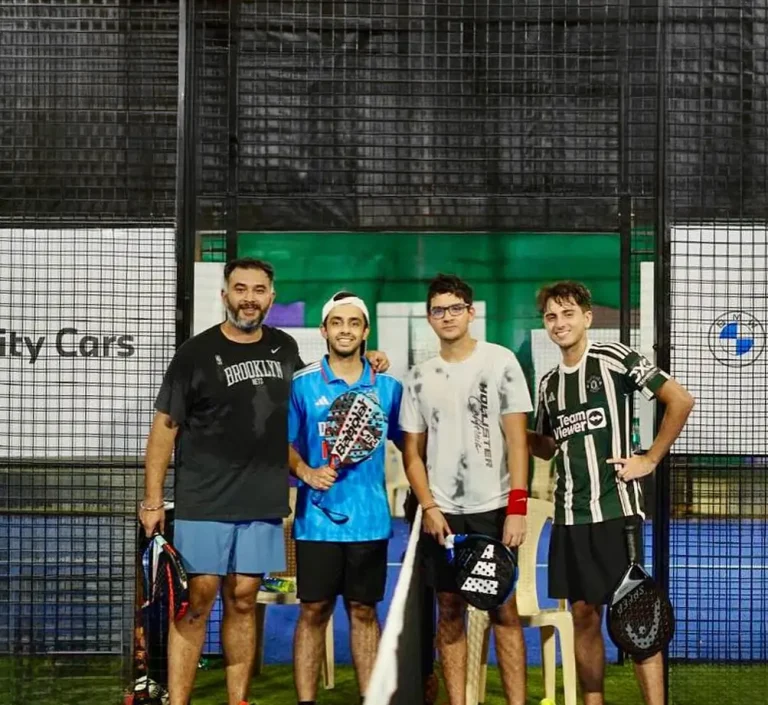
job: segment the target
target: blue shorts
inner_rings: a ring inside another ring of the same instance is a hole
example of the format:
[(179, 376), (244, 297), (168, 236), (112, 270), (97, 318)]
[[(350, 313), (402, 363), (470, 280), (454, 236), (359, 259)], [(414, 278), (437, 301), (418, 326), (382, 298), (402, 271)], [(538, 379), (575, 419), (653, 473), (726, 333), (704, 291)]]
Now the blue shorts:
[(246, 522), (232, 522), (176, 520), (174, 524), (174, 545), (181, 556), (187, 574), (225, 575), (234, 573), (252, 575), (284, 571), (286, 566), (283, 526), (281, 519)]

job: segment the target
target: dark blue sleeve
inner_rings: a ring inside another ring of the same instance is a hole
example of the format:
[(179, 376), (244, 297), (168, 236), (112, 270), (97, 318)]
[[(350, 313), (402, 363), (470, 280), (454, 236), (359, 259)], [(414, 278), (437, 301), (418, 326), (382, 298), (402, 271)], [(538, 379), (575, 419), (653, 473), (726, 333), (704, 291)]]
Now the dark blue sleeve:
[(393, 379), (391, 394), (391, 401), (388, 420), (388, 438), (399, 446), (402, 440), (403, 434), (399, 424), (399, 418), (403, 392), (403, 385), (398, 381)]

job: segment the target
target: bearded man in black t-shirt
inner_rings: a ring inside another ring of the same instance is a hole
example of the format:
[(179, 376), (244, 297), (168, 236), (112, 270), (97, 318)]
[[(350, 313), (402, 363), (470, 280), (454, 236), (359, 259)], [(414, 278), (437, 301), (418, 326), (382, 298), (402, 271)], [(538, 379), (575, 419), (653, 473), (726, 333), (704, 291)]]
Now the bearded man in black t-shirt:
[[(295, 340), (288, 333), (262, 324), (275, 298), (273, 266), (261, 260), (242, 258), (225, 265), (223, 297), (227, 320), (198, 334), (179, 347), (168, 368), (156, 400), (156, 413), (147, 443), (145, 491), (139, 514), (148, 536), (164, 525), (163, 486), (171, 456), (175, 449), (175, 512), (174, 541), (190, 578), (190, 608), (187, 616), (170, 627), (168, 655), (170, 705), (187, 705), (193, 687), (209, 615), (221, 587), (223, 607), (222, 638), (230, 703), (245, 703), (255, 654), (255, 603), (262, 574), (286, 569), (282, 521), (289, 513), (288, 490), (287, 411), (293, 374), (304, 366)], [(374, 369), (387, 369), (386, 356), (372, 351), (368, 356)]]

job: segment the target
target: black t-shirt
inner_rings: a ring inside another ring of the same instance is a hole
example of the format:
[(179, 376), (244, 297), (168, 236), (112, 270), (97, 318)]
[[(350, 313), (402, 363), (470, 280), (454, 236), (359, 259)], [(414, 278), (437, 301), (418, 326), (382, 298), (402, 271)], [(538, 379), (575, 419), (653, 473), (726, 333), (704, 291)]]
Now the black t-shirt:
[(170, 415), (179, 426), (175, 454), (175, 515), (179, 520), (248, 521), (288, 516), (288, 465), (287, 410), (293, 373), (303, 367), (295, 339), (280, 330), (264, 325), (262, 338), (256, 343), (239, 343), (229, 340), (217, 325), (191, 338), (179, 347), (167, 370), (155, 404), (157, 410)]

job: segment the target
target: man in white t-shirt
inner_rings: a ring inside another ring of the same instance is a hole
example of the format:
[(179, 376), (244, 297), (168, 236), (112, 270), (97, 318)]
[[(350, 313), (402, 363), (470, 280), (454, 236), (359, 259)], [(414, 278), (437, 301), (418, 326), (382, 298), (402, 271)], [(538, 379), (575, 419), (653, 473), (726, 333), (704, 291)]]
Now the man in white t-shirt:
[[(468, 327), (474, 316), (472, 288), (456, 276), (438, 275), (430, 284), (427, 299), (428, 322), (440, 339), (440, 355), (414, 367), (407, 378), (400, 414), (400, 425), (404, 433), (404, 465), (412, 490), (423, 511), (422, 547), (427, 578), (437, 595), (438, 609), (437, 645), (450, 705), (465, 705), (467, 643), (464, 622), (466, 603), (458, 592), (453, 570), (449, 565), (443, 545), (446, 534), (479, 533), (499, 538), (510, 547), (518, 547), (525, 539), (528, 471), (527, 414), (533, 409), (526, 381), (515, 355), (505, 347), (472, 339)], [(526, 700), (526, 659), (523, 635), (514, 594), (503, 606), (491, 613), (503, 686), (508, 704), (523, 705)]]

